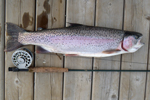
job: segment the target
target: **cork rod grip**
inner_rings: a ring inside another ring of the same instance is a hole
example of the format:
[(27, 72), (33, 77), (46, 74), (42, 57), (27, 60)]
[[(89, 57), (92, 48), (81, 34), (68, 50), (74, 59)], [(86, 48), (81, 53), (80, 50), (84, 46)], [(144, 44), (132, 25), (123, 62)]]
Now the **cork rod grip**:
[(68, 68), (64, 68), (52, 67), (31, 67), (30, 69), (29, 67), (29, 72), (68, 72)]

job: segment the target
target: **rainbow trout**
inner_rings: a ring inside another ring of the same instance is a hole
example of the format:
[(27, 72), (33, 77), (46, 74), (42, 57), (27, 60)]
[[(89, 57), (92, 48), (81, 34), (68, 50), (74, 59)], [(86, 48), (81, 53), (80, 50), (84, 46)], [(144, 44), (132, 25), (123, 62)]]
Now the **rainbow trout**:
[(28, 32), (16, 25), (11, 23), (7, 23), (7, 33), (9, 37), (7, 41), (7, 45), (5, 49), (5, 51), (12, 51), (24, 45), (34, 45), (38, 46), (37, 48), (37, 52), (40, 53), (48, 53), (48, 52), (65, 54), (67, 56), (76, 56), (97, 57), (104, 57), (116, 55), (126, 53), (131, 53), (136, 51), (144, 45), (140, 41), (142, 37), (142, 34), (137, 32), (124, 31), (116, 29), (107, 28), (99, 27), (87, 26), (79, 24), (76, 24), (70, 23), (70, 26), (65, 28), (59, 28), (47, 30), (43, 30), (34, 32)]

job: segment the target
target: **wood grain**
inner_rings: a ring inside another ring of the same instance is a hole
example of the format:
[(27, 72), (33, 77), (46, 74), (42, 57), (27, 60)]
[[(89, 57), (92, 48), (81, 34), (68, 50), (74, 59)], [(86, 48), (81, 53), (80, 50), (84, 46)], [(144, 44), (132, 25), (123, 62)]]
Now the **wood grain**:
[[(96, 4), (97, 4), (96, 9), (96, 26), (107, 27), (111, 28), (122, 29), (123, 9), (123, 0), (98, 0)], [(105, 100), (116, 100), (118, 99), (119, 79), (119, 73), (117, 72), (94, 72), (93, 75), (93, 86), (92, 99), (95, 100), (100, 100), (98, 99)], [(94, 61), (94, 69), (120, 69), (120, 55), (117, 56), (104, 58), (95, 58)]]
[[(63, 100), (90, 100), (91, 88), (91, 72), (67, 72), (69, 73), (64, 73), (64, 91)], [(94, 20), (95, 4), (95, 0), (67, 0), (67, 5), (66, 22), (75, 23), (86, 24), (84, 25), (89, 25), (93, 26), (94, 24)], [(75, 69), (79, 68), (84, 69), (92, 69), (92, 58), (76, 57), (66, 57), (65, 60), (65, 66), (66, 68)], [(67, 24), (68, 27), (68, 23)]]
[[(135, 31), (139, 32), (143, 34), (143, 37), (142, 42), (146, 44), (140, 49), (136, 52), (132, 54), (127, 54), (123, 55), (122, 60), (123, 60), (122, 65), (122, 69), (139, 69), (143, 70), (147, 68), (147, 63), (148, 52), (149, 28), (149, 22), (145, 17), (145, 15), (149, 14), (149, 5), (148, 5), (150, 1), (148, 0), (126, 0), (125, 3), (125, 12), (124, 29), (126, 30)], [(121, 76), (120, 93), (120, 100), (144, 100), (145, 86), (146, 77), (146, 73), (122, 73)]]
[(3, 72), (5, 72), (5, 68), (4, 63), (5, 62), (4, 59), (4, 18), (5, 20), (4, 15), (4, 10), (5, 12), (4, 4), (4, 0), (0, 0), (0, 100), (4, 100), (5, 96), (5, 76), (4, 78), (5, 73)]
[(67, 27), (69, 24), (67, 23), (78, 23), (92, 26), (93, 24), (94, 26), (94, 20), (95, 4), (95, 0), (80, 0), (82, 1), (76, 0), (67, 0), (67, 6), (66, 11), (67, 9), (66, 17)]
[[(8, 72), (8, 67), (13, 67), (14, 65), (12, 64), (11, 57), (13, 52), (6, 52), (5, 55), (5, 100), (33, 100), (33, 74), (28, 72), (18, 73)], [(7, 0), (6, 3), (6, 22), (11, 22), (20, 26), (25, 29), (30, 30), (34, 30), (34, 0), (27, 0), (23, 1), (17, 0)], [(33, 46), (27, 46), (25, 47), (32, 51), (33, 51)], [(5, 35), (5, 39), (7, 42), (7, 35)]]
[[(47, 29), (54, 28), (64, 27), (65, 21), (65, 0), (37, 0), (36, 5), (37, 5), (36, 10), (36, 17), (37, 17), (36, 21), (37, 25), (36, 26), (37, 28), (40, 27)], [(62, 90), (63, 74), (61, 73), (35, 73), (35, 96), (35, 100), (62, 100)], [(56, 67), (63, 67), (63, 56), (59, 56), (61, 57), (61, 59), (57, 56), (54, 54), (36, 54), (35, 61), (35, 66), (40, 67), (51, 67), (49, 66)]]
[[(68, 73), (64, 73), (64, 94), (63, 99), (66, 100), (90, 100), (91, 88), (91, 72), (66, 72)], [(91, 58), (74, 57), (66, 57), (65, 65), (66, 67), (72, 69), (70, 68), (79, 69), (91, 69), (92, 63), (91, 64), (92, 60)]]

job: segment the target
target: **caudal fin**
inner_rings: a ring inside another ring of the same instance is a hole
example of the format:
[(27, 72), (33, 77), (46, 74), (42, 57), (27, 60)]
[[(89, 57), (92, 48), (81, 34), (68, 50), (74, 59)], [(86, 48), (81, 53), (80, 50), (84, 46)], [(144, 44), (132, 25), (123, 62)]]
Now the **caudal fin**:
[(8, 39), (7, 40), (7, 44), (5, 48), (5, 51), (10, 52), (8, 51), (12, 51), (22, 46), (24, 46), (19, 42), (18, 41), (18, 36), (20, 32), (25, 32), (25, 30), (16, 25), (11, 23), (7, 23), (6, 26), (7, 24), (7, 33)]

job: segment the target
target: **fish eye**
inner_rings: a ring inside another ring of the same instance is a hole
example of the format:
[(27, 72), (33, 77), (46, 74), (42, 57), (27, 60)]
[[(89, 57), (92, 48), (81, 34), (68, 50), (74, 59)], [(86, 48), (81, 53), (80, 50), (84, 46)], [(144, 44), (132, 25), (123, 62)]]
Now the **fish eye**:
[(136, 39), (140, 38), (136, 35), (133, 37)]

